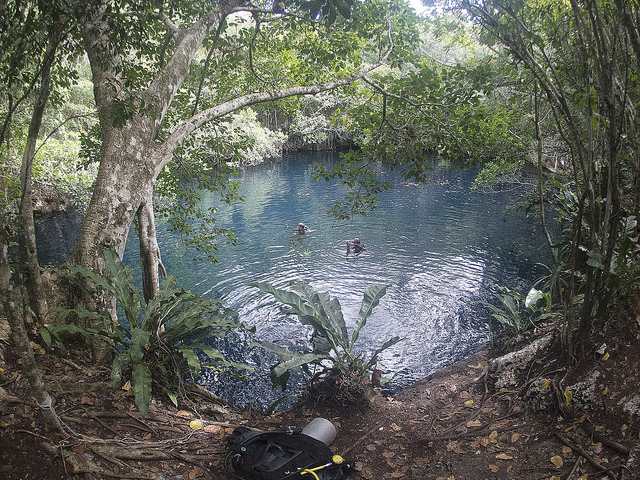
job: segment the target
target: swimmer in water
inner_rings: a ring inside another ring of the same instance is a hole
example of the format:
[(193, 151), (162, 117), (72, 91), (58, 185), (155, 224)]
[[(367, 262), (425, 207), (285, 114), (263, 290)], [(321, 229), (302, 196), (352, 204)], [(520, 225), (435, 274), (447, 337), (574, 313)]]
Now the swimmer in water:
[(355, 238), (352, 243), (348, 241), (346, 241), (347, 249), (347, 254), (352, 253), (357, 256), (358, 255), (363, 251), (366, 249), (364, 245), (364, 244), (361, 243), (359, 238)]
[(306, 233), (310, 230), (308, 226), (306, 226), (303, 222), (299, 223), (295, 232), (296, 233), (302, 235)]

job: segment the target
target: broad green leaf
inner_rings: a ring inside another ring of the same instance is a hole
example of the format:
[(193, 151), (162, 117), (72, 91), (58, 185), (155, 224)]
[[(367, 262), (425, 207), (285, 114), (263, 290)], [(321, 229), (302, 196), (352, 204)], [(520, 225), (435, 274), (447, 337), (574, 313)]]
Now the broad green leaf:
[(47, 328), (43, 327), (39, 328), (39, 332), (43, 340), (47, 346), (47, 347), (51, 347), (52, 338)]
[(131, 361), (135, 364), (142, 362), (146, 351), (146, 347), (149, 341), (151, 333), (136, 327), (131, 328)]
[(271, 294), (279, 302), (292, 307), (299, 316), (299, 320), (304, 324), (309, 325), (316, 329), (323, 336), (329, 338), (329, 334), (326, 330), (326, 319), (323, 323), (318, 317), (319, 314), (316, 308), (309, 304), (296, 293), (278, 289), (267, 283), (252, 283), (248, 285), (259, 288), (263, 292)]
[(360, 330), (365, 326), (368, 318), (372, 313), (373, 310), (379, 303), (380, 298), (386, 294), (387, 285), (381, 284), (371, 286), (365, 291), (363, 300), (357, 318), (351, 341), (350, 349), (353, 349), (354, 345), (358, 338)]
[(320, 362), (328, 357), (325, 355), (320, 355), (312, 353), (305, 354), (298, 354), (287, 360), (279, 363), (274, 366), (271, 371), (272, 384), (275, 386), (279, 385), (283, 387), (283, 392), (286, 387), (286, 379), (282, 384), (282, 380), (286, 375), (287, 380), (289, 375), (289, 370), (296, 368), (300, 366)]
[(300, 291), (305, 295), (307, 302), (316, 312), (316, 315), (312, 318), (319, 323), (322, 328), (316, 328), (320, 334), (328, 339), (334, 344), (334, 348), (339, 344), (345, 351), (349, 351), (348, 336), (346, 327), (339, 302), (336, 298), (332, 299), (328, 293), (320, 293), (316, 292), (307, 284), (303, 282), (296, 282), (293, 287)]
[(122, 263), (114, 248), (105, 249), (105, 265), (108, 269), (113, 279), (112, 284), (112, 290), (116, 298), (124, 308), (126, 316), (130, 326), (137, 325), (138, 319), (141, 309), (141, 299), (139, 290), (135, 286), (133, 282), (133, 271)]
[(136, 405), (138, 408), (142, 417), (145, 418), (148, 412), (151, 397), (152, 387), (152, 378), (147, 364), (139, 363), (133, 366), (132, 376), (135, 401)]
[(260, 347), (271, 352), (281, 355), (292, 357), (297, 353), (285, 347), (280, 346), (266, 341), (258, 340), (251, 343), (248, 347)]
[(385, 350), (396, 344), (402, 340), (400, 337), (396, 336), (386, 341), (381, 347), (376, 350), (371, 358), (367, 364), (367, 368), (373, 367), (376, 364), (378, 355)]
[(185, 346), (178, 347), (178, 349), (186, 360), (190, 368), (194, 372), (200, 372), (201, 368), (201, 363), (196, 353), (190, 348)]
[(605, 270), (604, 258), (601, 254), (593, 250), (589, 250), (587, 253), (588, 257), (587, 264), (590, 266), (601, 270)]
[(121, 380), (123, 371), (130, 359), (129, 353), (121, 353), (115, 357), (112, 363), (111, 376), (111, 384), (112, 388), (116, 388), (116, 387)]

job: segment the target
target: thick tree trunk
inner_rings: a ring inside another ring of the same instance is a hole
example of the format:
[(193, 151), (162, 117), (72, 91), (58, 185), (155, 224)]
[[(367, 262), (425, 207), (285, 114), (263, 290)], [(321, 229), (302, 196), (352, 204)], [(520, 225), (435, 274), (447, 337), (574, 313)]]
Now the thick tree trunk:
[(240, 0), (230, 0), (218, 3), (187, 29), (173, 32), (178, 43), (172, 57), (144, 92), (139, 94), (140, 104), (144, 103), (146, 109), (135, 113), (128, 119), (119, 118), (118, 101), (123, 95), (119, 76), (121, 60), (108, 40), (108, 26), (99, 13), (84, 30), (85, 45), (92, 69), (95, 99), (98, 109), (102, 135), (101, 162), (92, 197), (75, 249), (69, 261), (101, 273), (104, 269), (104, 249), (113, 246), (122, 257), (130, 226), (137, 213), (141, 223), (141, 253), (144, 257), (143, 265), (145, 296), (153, 295), (159, 282), (158, 273), (161, 265), (155, 232), (151, 199), (155, 180), (166, 164), (172, 160), (175, 149), (194, 131), (210, 121), (251, 105), (297, 95), (313, 94), (350, 84), (381, 64), (375, 65), (348, 77), (322, 84), (248, 94), (200, 112), (178, 125), (162, 144), (155, 143), (158, 131), (175, 96), (189, 73), (191, 63), (206, 36), (235, 8), (244, 3)]

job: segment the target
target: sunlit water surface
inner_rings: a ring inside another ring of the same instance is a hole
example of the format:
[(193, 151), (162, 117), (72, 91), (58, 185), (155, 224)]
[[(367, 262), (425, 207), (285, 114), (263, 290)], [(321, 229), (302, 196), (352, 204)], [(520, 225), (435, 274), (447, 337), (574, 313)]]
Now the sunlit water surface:
[[(178, 278), (179, 285), (208, 298), (221, 298), (226, 305), (239, 311), (240, 319), (256, 327), (256, 336), (244, 335), (217, 343), (231, 359), (251, 364), (258, 372), (242, 383), (225, 374), (209, 370), (203, 371), (202, 384), (238, 405), (266, 408), (283, 394), (270, 386), (269, 368), (278, 359), (261, 349), (247, 349), (246, 342), (256, 338), (303, 351), (309, 349), (310, 331), (293, 316), (284, 314), (272, 297), (247, 284), (251, 282), (267, 282), (284, 289), (292, 279), (308, 282), (318, 291), (327, 291), (339, 299), (349, 330), (353, 327), (365, 288), (379, 282), (390, 286), (361, 333), (355, 350), (367, 357), (393, 335), (404, 339), (381, 355), (379, 361), (389, 390), (397, 390), (476, 351), (491, 338), (482, 301), (488, 301), (497, 284), (525, 290), (542, 270), (536, 270), (536, 262), (548, 262), (538, 223), (525, 220), (521, 213), (506, 213), (504, 208), (518, 197), (519, 192), (482, 193), (470, 191), (477, 170), (450, 170), (449, 165), (437, 165), (425, 186), (403, 182), (396, 173), (383, 174), (395, 188), (382, 196), (378, 210), (347, 222), (337, 222), (325, 213), (341, 195), (340, 187), (322, 181), (312, 182), (312, 162), (334, 160), (336, 155), (307, 154), (287, 156), (244, 170), (240, 176), (245, 202), (218, 206), (217, 226), (235, 228), (239, 241), (236, 246), (221, 246), (218, 264), (195, 260), (183, 247), (180, 238), (158, 225), (158, 235), (164, 263), (170, 273)], [(345, 240), (359, 237), (367, 248), (357, 259), (346, 255)], [(130, 237), (124, 260), (139, 273), (137, 242)], [(295, 376), (287, 393), (295, 396), (304, 387), (304, 379)], [(307, 224), (312, 231), (301, 237), (292, 233), (299, 221)], [(217, 202), (213, 197), (202, 199), (208, 205)]]

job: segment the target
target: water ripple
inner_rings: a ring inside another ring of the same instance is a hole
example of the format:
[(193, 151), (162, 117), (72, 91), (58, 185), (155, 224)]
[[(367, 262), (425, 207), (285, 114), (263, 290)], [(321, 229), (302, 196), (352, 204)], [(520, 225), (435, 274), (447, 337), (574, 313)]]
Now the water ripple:
[[(339, 186), (310, 182), (311, 158), (282, 159), (246, 170), (242, 176), (241, 194), (247, 199), (244, 203), (230, 206), (220, 205), (216, 225), (234, 227), (240, 240), (237, 246), (220, 247), (220, 263), (193, 262), (177, 247), (163, 254), (164, 262), (182, 285), (206, 297), (221, 297), (225, 304), (239, 311), (240, 319), (256, 326), (256, 337), (301, 350), (309, 347), (309, 328), (299, 324), (294, 316), (286, 315), (271, 297), (248, 285), (252, 282), (266, 282), (285, 289), (293, 279), (308, 282), (318, 291), (328, 291), (340, 301), (348, 328), (352, 330), (366, 287), (379, 282), (390, 286), (362, 332), (356, 349), (366, 357), (393, 335), (404, 339), (379, 357), (384, 377), (392, 379), (390, 389), (401, 388), (467, 355), (485, 343), (490, 335), (482, 305), (492, 285), (498, 283), (515, 287), (528, 282), (535, 261), (544, 258), (541, 237), (531, 238), (537, 228), (518, 215), (504, 213), (504, 207), (511, 199), (510, 194), (492, 195), (470, 192), (473, 171), (450, 171), (445, 167), (435, 169), (431, 179), (425, 186), (403, 183), (393, 173), (387, 176), (397, 187), (381, 198), (380, 208), (367, 216), (343, 223), (337, 222), (325, 214), (340, 193)], [(233, 385), (218, 374), (208, 374), (204, 381), (211, 389), (241, 405), (248, 401), (267, 406), (280, 395), (268, 386), (269, 367), (277, 359), (264, 351), (248, 351), (239, 343), (228, 342), (225, 347), (230, 355), (251, 362), (260, 373), (244, 386)], [(347, 256), (345, 242), (359, 236), (368, 248), (359, 257)], [(313, 229), (304, 236), (294, 235), (293, 230), (301, 220)], [(137, 264), (137, 252), (132, 245), (127, 252)], [(179, 245), (179, 240), (168, 238), (166, 245)], [(303, 381), (300, 377), (293, 393), (302, 388)], [(159, 226), (161, 239), (170, 236)]]

